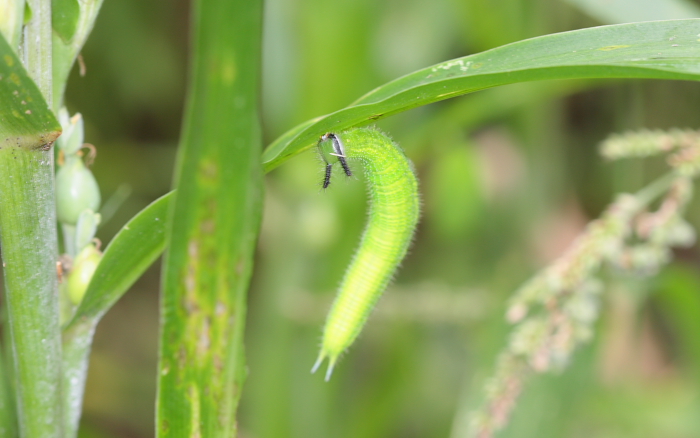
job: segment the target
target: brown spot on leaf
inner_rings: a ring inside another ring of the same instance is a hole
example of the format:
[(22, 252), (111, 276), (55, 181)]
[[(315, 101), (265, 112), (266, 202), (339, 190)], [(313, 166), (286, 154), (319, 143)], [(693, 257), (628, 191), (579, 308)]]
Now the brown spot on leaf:
[(224, 366), (224, 363), (220, 355), (216, 354), (213, 358), (213, 364), (216, 372), (220, 374), (223, 370)]
[(204, 160), (200, 166), (200, 173), (204, 180), (216, 180), (219, 175), (219, 166), (215, 161), (211, 160)]
[(197, 345), (197, 352), (199, 356), (206, 354), (209, 350), (211, 344), (210, 337), (211, 325), (210, 318), (206, 317), (202, 322), (198, 338)]
[(178, 352), (177, 356), (178, 366), (180, 373), (181, 374), (187, 367), (187, 354), (186, 350), (184, 346), (181, 346)]
[(226, 313), (227, 308), (225, 304), (221, 301), (217, 301), (215, 308), (215, 314), (217, 317), (222, 316)]
[(201, 231), (206, 234), (213, 234), (216, 228), (215, 225), (215, 221), (210, 219), (209, 220), (205, 220), (201, 222)]

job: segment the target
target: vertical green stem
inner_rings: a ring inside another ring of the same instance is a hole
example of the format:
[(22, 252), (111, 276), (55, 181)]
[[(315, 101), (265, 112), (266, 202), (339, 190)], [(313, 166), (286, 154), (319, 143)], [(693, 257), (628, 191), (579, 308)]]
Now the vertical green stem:
[(262, 189), (261, 140), (258, 111), (262, 6), (262, 0), (194, 0), (193, 5), (193, 46), (188, 100), (178, 159), (175, 194), (168, 229), (169, 248), (165, 255), (163, 272), (159, 377), (157, 404), (157, 437), (234, 437), (236, 433), (236, 412), (246, 371), (243, 350), (243, 334), (246, 312), (246, 297), (252, 266), (252, 260), (260, 219)]
[(68, 328), (63, 334), (63, 361), (64, 383), (63, 387), (64, 395), (64, 424), (65, 437), (72, 438), (77, 436), (81, 413), (91, 345), (97, 323), (97, 319), (90, 319), (86, 318)]
[[(29, 438), (62, 437), (61, 408), (61, 349), (58, 313), (58, 293), (56, 267), (57, 253), (57, 241), (53, 168), (53, 152), (44, 148), (29, 148), (21, 146), (10, 146), (0, 149), (0, 239), (4, 268), (9, 331), (13, 351), (20, 436)], [(33, 15), (25, 29), (20, 53), (26, 68), (51, 106), (51, 0), (29, 0)]]
[(27, 71), (42, 93), (50, 109), (52, 105), (52, 53), (51, 0), (26, 0), (32, 11), (32, 16), (29, 22), (25, 25), (24, 30), (21, 49), (21, 57)]
[(20, 429), (25, 437), (49, 437), (60, 436), (60, 383), (61, 357), (56, 266), (57, 254), (52, 169), (52, 161), (50, 151), (7, 148), (0, 149), (0, 220), (2, 255), (5, 268), (6, 303), (8, 307), (10, 335), (14, 352)]

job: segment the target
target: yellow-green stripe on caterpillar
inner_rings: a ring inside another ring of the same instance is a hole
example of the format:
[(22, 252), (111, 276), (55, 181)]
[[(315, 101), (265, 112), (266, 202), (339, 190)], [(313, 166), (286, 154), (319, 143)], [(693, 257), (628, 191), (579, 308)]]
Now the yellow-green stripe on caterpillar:
[(412, 239), (419, 218), (420, 206), (417, 181), (412, 164), (398, 145), (380, 131), (370, 128), (357, 128), (338, 133), (329, 133), (322, 136), (317, 145), (318, 151), (325, 164), (324, 189), (330, 185), (332, 165), (339, 163), (348, 177), (352, 174), (349, 163), (360, 162), (363, 166), (370, 197), (369, 202), (369, 218), (358, 249), (346, 272), (325, 324), (320, 353), (312, 371), (316, 371), (324, 360), (328, 357), (329, 363), (325, 379), (328, 380), (341, 353), (351, 345), (360, 332), (372, 309), (387, 286), (397, 268), (405, 256)]

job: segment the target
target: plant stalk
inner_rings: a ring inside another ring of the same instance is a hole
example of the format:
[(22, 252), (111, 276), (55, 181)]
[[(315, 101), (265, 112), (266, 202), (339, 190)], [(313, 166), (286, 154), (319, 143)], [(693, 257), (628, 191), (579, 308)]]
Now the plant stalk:
[[(14, 361), (18, 421), (21, 438), (62, 437), (61, 372), (61, 345), (58, 306), (58, 287), (56, 267), (57, 255), (57, 239), (53, 166), (53, 151), (46, 147), (11, 146), (0, 149), (0, 237), (5, 280), (5, 292), (9, 329)], [(28, 0), (33, 13), (24, 30), (20, 57), (50, 106), (52, 90), (51, 43), (51, 0)]]
[(156, 426), (158, 438), (187, 437), (234, 438), (237, 432), (236, 412), (246, 371), (243, 347), (247, 294), (262, 206), (261, 132), (258, 111), (262, 14), (262, 0), (194, 0), (193, 5), (193, 48), (188, 99), (176, 171), (176, 188), (169, 216), (167, 234), (169, 246), (164, 257), (161, 308), (161, 334)]

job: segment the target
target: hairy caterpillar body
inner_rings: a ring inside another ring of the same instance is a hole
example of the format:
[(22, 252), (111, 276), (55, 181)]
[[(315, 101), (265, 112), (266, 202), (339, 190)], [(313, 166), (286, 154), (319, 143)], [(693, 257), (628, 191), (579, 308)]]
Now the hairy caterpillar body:
[(419, 219), (420, 207), (417, 181), (412, 164), (399, 146), (383, 133), (371, 128), (356, 128), (338, 134), (328, 133), (321, 137), (318, 144), (318, 151), (326, 166), (323, 187), (328, 187), (330, 183), (332, 166), (339, 162), (347, 176), (353, 175), (348, 163), (358, 162), (363, 165), (369, 193), (369, 218), (358, 249), (346, 272), (325, 324), (320, 353), (312, 371), (316, 371), (323, 361), (328, 357), (329, 363), (325, 379), (328, 380), (341, 353), (351, 345), (360, 332), (372, 309), (386, 288), (394, 273), (406, 254)]

